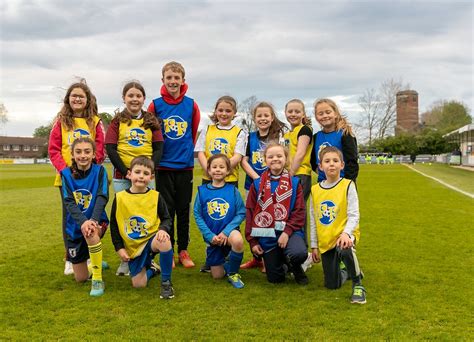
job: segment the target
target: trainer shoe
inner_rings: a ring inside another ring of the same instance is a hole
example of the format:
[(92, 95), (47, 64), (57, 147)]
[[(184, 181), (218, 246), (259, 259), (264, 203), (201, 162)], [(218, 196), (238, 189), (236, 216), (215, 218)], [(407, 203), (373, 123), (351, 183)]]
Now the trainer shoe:
[(64, 275), (70, 275), (74, 274), (74, 272), (72, 262), (68, 261), (65, 261)]
[(234, 288), (239, 289), (243, 288), (244, 287), (244, 283), (241, 280), (240, 274), (236, 273), (228, 276), (228, 281)]
[(308, 253), (308, 257), (307, 258), (303, 263), (302, 265), (301, 265), (304, 272), (305, 272), (310, 268), (311, 268), (313, 264), (312, 253)]
[(298, 283), (300, 285), (307, 285), (309, 282), (308, 278), (303, 270), (301, 265), (297, 265), (297, 266), (292, 268), (292, 272), (294, 276), (296, 283)]
[(243, 269), (260, 268), (262, 268), (263, 264), (263, 262), (262, 261), (257, 259), (255, 257), (250, 260), (240, 265), (240, 268)]
[(97, 297), (101, 296), (104, 294), (105, 284), (103, 281), (99, 280), (92, 280), (91, 290), (90, 292), (90, 296)]
[(116, 275), (119, 276), (129, 276), (130, 273), (129, 270), (128, 262), (121, 261), (121, 262), (116, 272)]
[(353, 288), (353, 290), (351, 298), (351, 303), (360, 304), (365, 304), (366, 302), (366, 291), (363, 285), (355, 285)]
[(191, 268), (195, 266), (194, 262), (191, 259), (187, 250), (181, 250), (183, 251), (179, 252), (179, 263), (183, 265), (186, 268)]
[(211, 271), (211, 267), (209, 265), (205, 264), (203, 264), (200, 268), (200, 272), (203, 273), (210, 273)]
[(151, 262), (150, 268), (153, 272), (154, 273), (153, 276), (159, 275), (161, 273), (161, 269), (159, 265), (153, 260)]
[[(110, 268), (108, 262), (107, 262), (103, 260), (102, 263), (102, 270), (106, 270)], [(88, 268), (91, 262), (91, 260), (89, 259), (87, 259), (87, 264)]]
[(174, 290), (172, 286), (172, 284), (170, 280), (166, 280), (161, 283), (161, 287), (160, 296), (161, 299), (169, 299), (174, 298)]

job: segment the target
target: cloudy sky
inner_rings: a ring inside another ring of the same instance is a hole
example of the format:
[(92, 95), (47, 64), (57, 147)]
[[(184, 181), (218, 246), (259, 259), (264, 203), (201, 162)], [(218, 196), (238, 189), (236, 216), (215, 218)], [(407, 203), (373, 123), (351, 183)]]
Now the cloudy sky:
[(173, 59), (185, 65), (188, 95), (195, 99), (204, 113), (211, 111), (217, 98), (226, 93), (241, 101), (254, 94), (258, 99), (272, 102), (280, 113), (288, 99), (301, 98), (308, 106), (308, 112), (312, 115), (311, 105), (317, 98), (330, 97), (336, 100), (351, 121), (356, 122), (359, 116), (358, 97), (367, 89), (376, 88), (386, 79), (401, 80), (419, 93), (420, 113), (427, 109), (434, 101), (444, 99), (461, 101), (473, 109), (473, 6), (470, 1), (315, 1), (151, 1), (93, 0), (89, 1), (5, 0), (0, 3), (1, 79), (0, 101), (7, 107), (9, 122), (0, 131), (1, 135), (30, 136), (36, 127), (47, 124), (57, 113), (66, 88), (79, 77), (84, 77), (97, 97), (100, 111), (112, 112), (122, 104), (121, 89), (128, 80), (139, 79), (147, 90), (147, 103), (159, 94), (162, 65)]

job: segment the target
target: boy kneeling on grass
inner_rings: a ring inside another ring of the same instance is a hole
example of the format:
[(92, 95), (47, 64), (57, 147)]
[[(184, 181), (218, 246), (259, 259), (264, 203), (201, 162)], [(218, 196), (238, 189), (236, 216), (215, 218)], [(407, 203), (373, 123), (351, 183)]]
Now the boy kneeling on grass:
[(131, 187), (126, 190), (116, 193), (112, 207), (110, 226), (112, 239), (115, 249), (122, 261), (129, 263), (130, 274), (133, 288), (146, 287), (149, 280), (160, 272), (156, 265), (152, 263), (153, 257), (158, 253), (160, 254), (161, 277), (161, 289), (160, 298), (169, 299), (174, 298), (174, 291), (171, 281), (171, 276), (173, 257), (173, 252), (170, 240), (169, 232), (171, 228), (171, 220), (165, 203), (158, 192), (147, 187), (154, 176), (154, 163), (148, 157), (141, 156), (133, 158), (126, 177), (131, 180)]
[(344, 166), (342, 152), (335, 147), (331, 146), (322, 149), (319, 154), (319, 168), (326, 174), (326, 179), (312, 187), (311, 226), (311, 243), (313, 262), (322, 262), (325, 287), (331, 289), (339, 289), (348, 278), (352, 279), (352, 292), (351, 303), (366, 304), (366, 291), (360, 282), (363, 277), (356, 255), (355, 243), (359, 241), (360, 236), (359, 225), (359, 207), (356, 187), (353, 181), (340, 177), (340, 173)]

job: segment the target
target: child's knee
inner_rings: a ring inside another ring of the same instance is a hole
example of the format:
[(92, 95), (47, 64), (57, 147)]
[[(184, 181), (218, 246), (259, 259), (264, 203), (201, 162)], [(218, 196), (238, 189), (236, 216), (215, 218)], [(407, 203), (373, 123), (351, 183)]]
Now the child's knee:
[(133, 278), (132, 279), (132, 286), (135, 288), (145, 288), (147, 285), (147, 281), (145, 276), (145, 278), (141, 277), (142, 278), (135, 277)]
[(77, 283), (81, 283), (85, 282), (89, 279), (89, 275), (87, 273), (87, 276), (83, 275), (76, 275), (75, 273), (75, 280)]
[(241, 237), (240, 239), (236, 239), (231, 242), (232, 249), (237, 252), (242, 252), (244, 247), (243, 239)]

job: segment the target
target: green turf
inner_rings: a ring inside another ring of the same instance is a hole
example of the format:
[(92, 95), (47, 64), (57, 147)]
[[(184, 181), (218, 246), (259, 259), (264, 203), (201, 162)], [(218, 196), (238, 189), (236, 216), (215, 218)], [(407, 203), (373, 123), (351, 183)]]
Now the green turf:
[(428, 175), (436, 178), (451, 185), (461, 189), (469, 193), (474, 194), (474, 170), (469, 170), (458, 168), (444, 164), (440, 164), (416, 163), (413, 167), (418, 170)]
[[(89, 284), (81, 285), (63, 275), (63, 250), (60, 229), (60, 202), (58, 190), (50, 186), (55, 174), (45, 166), (0, 166), (0, 217), (2, 237), (0, 241), (0, 314), (0, 339), (5, 340), (107, 340), (155, 339), (176, 340), (349, 340), (410, 340), (414, 339), (473, 340), (472, 318), (474, 291), (472, 286), (474, 201), (400, 165), (362, 165), (358, 182), (361, 212), (361, 239), (357, 253), (365, 274), (364, 283), (368, 292), (367, 305), (359, 306), (349, 304), (350, 284), (334, 292), (323, 288), (321, 265), (317, 265), (309, 270), (310, 285), (301, 288), (291, 280), (281, 285), (270, 285), (258, 270), (242, 271), (242, 277), (247, 287), (237, 291), (224, 281), (215, 281), (196, 269), (186, 270), (178, 266), (172, 274), (177, 297), (170, 301), (159, 300), (159, 279), (153, 279), (147, 289), (132, 290), (129, 278), (115, 277), (115, 270), (119, 263), (108, 234), (104, 240), (104, 254), (112, 269), (104, 272), (107, 293), (101, 298), (89, 298)], [(204, 262), (204, 244), (192, 219), (190, 252), (198, 265)], [(32, 189), (21, 182), (20, 178), (41, 180), (44, 185)], [(201, 183), (197, 176), (194, 184)]]

